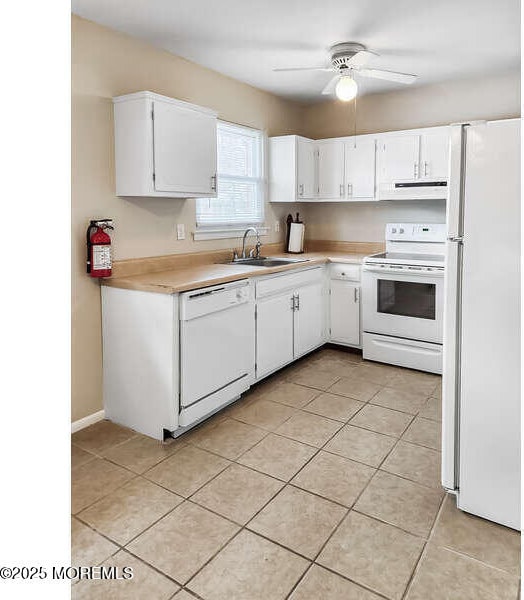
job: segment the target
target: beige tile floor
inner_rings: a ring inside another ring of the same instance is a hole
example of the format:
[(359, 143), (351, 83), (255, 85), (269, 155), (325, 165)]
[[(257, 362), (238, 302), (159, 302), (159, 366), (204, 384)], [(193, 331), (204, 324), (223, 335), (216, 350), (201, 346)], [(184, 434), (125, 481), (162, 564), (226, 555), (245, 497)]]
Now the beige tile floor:
[(195, 429), (165, 445), (108, 422), (100, 422), (72, 436), (72, 564), (132, 566), (136, 575), (131, 581), (82, 581), (72, 586), (72, 598), (100, 599), (251, 600), (378, 600), (516, 600), (519, 592), (520, 537), (516, 532), (458, 511), (451, 496), (445, 496), (440, 485), (440, 377), (361, 360), (361, 355), (327, 347), (303, 359), (254, 387), (238, 402)]

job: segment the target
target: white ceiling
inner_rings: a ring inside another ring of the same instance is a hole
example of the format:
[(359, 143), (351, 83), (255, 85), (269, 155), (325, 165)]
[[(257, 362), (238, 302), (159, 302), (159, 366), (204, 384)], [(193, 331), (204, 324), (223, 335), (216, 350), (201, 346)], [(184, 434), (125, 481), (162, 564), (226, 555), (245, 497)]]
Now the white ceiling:
[[(275, 73), (271, 70), (276, 67), (316, 66), (329, 64), (328, 48), (335, 43), (347, 41), (360, 42), (381, 55), (367, 66), (418, 74), (416, 86), (485, 74), (488, 78), (497, 72), (520, 68), (520, 0), (186, 0), (71, 0), (74, 14), (147, 41), (156, 46), (239, 80), (281, 96), (306, 102), (321, 100), (320, 92), (332, 74), (324, 72)], [(360, 93), (381, 92), (403, 88), (403, 84), (360, 78)]]

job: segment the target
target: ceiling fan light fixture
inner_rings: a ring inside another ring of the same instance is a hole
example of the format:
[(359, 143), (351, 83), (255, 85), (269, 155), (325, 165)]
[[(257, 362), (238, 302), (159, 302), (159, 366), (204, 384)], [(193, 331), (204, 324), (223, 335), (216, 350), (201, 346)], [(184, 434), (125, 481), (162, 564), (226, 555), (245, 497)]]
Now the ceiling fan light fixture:
[(335, 87), (335, 94), (338, 99), (342, 101), (347, 102), (353, 100), (356, 96), (358, 91), (358, 87), (356, 82), (350, 75), (341, 76)]

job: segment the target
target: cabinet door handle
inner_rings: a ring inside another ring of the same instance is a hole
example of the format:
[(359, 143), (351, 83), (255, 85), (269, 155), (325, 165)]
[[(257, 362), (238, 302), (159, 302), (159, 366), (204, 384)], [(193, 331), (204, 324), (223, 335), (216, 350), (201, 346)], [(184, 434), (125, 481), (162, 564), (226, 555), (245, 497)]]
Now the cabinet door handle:
[(357, 303), (359, 302), (359, 288), (355, 287), (354, 290), (354, 302)]
[(215, 192), (217, 191), (217, 178), (216, 174), (212, 176), (211, 177), (211, 190)]
[(424, 161), (424, 177), (427, 177), (428, 173), (428, 165), (427, 161)]
[(349, 182), (347, 187), (348, 189), (348, 196), (352, 196), (352, 184), (350, 183)]
[(417, 179), (419, 175), (418, 176), (419, 167), (418, 162), (415, 162), (414, 165), (414, 179)]
[(293, 295), (294, 305), (294, 310), (297, 311), (300, 309), (300, 300), (298, 292)]
[(299, 184), (299, 196), (303, 196), (304, 190), (304, 184)]
[(340, 197), (343, 197), (344, 195), (344, 185), (342, 184), (340, 184)]

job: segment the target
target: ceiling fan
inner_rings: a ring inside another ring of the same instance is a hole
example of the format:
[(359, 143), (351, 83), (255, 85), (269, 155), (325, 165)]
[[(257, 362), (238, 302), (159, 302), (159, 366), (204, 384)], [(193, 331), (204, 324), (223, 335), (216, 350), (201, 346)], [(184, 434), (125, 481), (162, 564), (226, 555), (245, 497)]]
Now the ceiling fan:
[(360, 76), (392, 81), (405, 84), (410, 84), (417, 80), (417, 75), (364, 67), (368, 62), (379, 55), (378, 53), (367, 49), (364, 45), (353, 42), (338, 43), (330, 48), (331, 67), (313, 67), (277, 68), (272, 70), (276, 72), (289, 71), (320, 71), (335, 72), (336, 74), (328, 83), (322, 91), (322, 95), (331, 95), (334, 91), (338, 99), (345, 101), (351, 100), (357, 96), (358, 87), (353, 77), (354, 73)]

